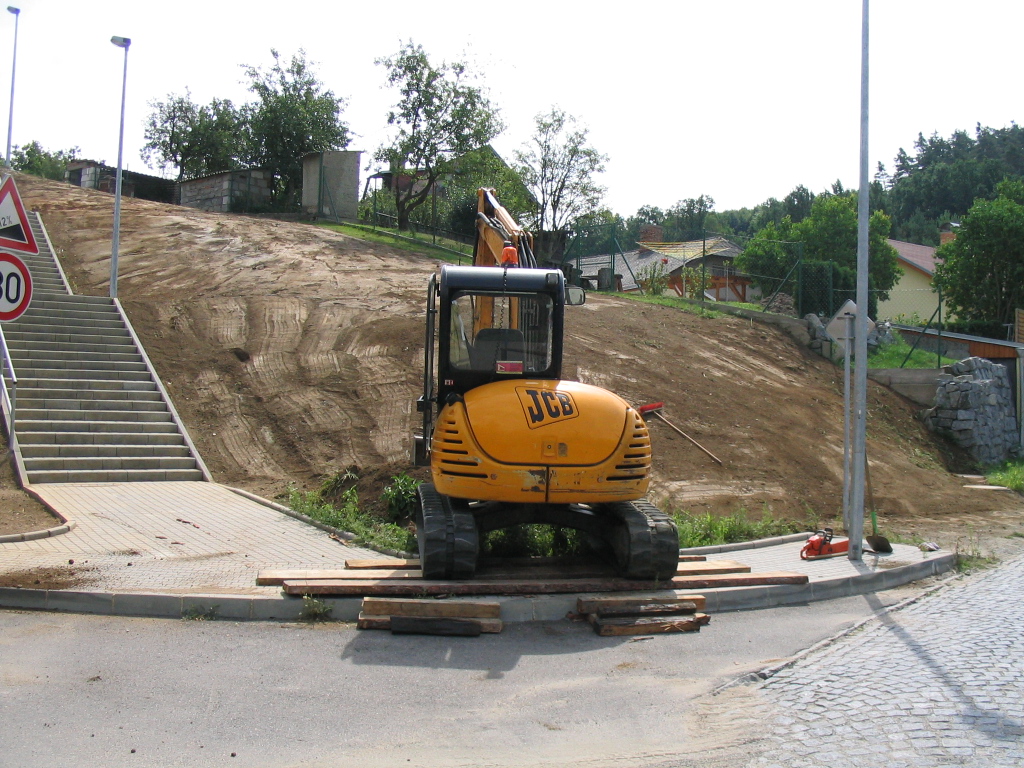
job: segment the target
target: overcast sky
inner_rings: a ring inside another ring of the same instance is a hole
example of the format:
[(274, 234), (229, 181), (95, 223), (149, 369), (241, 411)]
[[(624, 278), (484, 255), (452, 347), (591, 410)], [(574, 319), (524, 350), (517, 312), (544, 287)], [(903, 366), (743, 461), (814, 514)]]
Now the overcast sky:
[[(848, 187), (857, 186), (858, 156), (861, 0), (674, 0), (607, 4), (524, 0), (513, 2), (277, 2), (110, 0), (14, 0), (20, 9), (12, 143), (35, 141), (52, 150), (78, 146), (86, 158), (116, 163), (123, 53), (109, 42), (111, 35), (130, 37), (124, 167), (153, 174), (139, 158), (149, 101), (189, 89), (196, 103), (227, 97), (238, 104), (249, 100), (240, 64), (269, 66), (271, 47), (288, 57), (302, 47), (326, 87), (348, 100), (344, 115), (355, 136), (350, 148), (372, 153), (386, 137), (386, 112), (395, 99), (374, 59), (396, 52), (405, 40), (421, 44), (434, 61), (464, 59), (476, 68), (508, 127), (493, 144), (506, 159), (532, 135), (534, 116), (557, 104), (589, 128), (592, 145), (610, 158), (603, 179), (609, 208), (627, 217), (644, 204), (666, 208), (679, 200), (708, 193), (719, 210), (752, 206), (801, 184), (818, 193), (839, 179)], [(1024, 22), (1024, 4), (1002, 0), (877, 0), (872, 4), (870, 156), (890, 167), (900, 146), (911, 152), (916, 135), (1005, 126), (1019, 118), (1020, 82), (1019, 41)], [(0, 15), (0, 114), (6, 118), (15, 16)]]

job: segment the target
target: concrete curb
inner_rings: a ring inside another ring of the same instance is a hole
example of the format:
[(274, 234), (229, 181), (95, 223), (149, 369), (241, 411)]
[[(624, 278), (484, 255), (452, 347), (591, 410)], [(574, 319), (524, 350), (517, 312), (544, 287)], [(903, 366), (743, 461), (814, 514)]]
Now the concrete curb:
[(63, 524), (46, 529), (20, 534), (10, 534), (0, 535), (0, 543), (13, 543), (29, 541), (55, 536), (67, 533), (76, 527), (76, 523), (71, 521), (57, 510), (33, 489), (30, 484), (25, 483), (22, 488), (26, 493), (43, 506)]
[(10, 534), (0, 535), (0, 544), (5, 543), (12, 543), (29, 541), (51, 537), (67, 533), (76, 527), (76, 522), (65, 521), (63, 525), (58, 526), (47, 529), (40, 530), (19, 534)]
[[(0, 588), (0, 607), (18, 609), (183, 619), (274, 620), (294, 621), (302, 619), (305, 606), (300, 597), (209, 594), (130, 593)], [(952, 553), (927, 553), (921, 562), (866, 574), (822, 580), (804, 585), (779, 585), (698, 590), (707, 597), (707, 609), (709, 613), (767, 608), (839, 598), (888, 589), (945, 572), (953, 568), (956, 555)], [(504, 622), (552, 621), (559, 620), (576, 611), (577, 594), (497, 597)], [(317, 598), (331, 609), (330, 619), (355, 622), (360, 609), (361, 598)]]

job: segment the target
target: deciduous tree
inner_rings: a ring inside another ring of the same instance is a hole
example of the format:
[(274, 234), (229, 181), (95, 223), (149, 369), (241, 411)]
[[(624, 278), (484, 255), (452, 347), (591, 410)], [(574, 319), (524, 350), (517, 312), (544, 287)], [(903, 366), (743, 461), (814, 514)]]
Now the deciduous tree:
[(345, 148), (349, 140), (349, 126), (340, 118), (346, 100), (337, 97), (318, 80), (302, 49), (283, 65), (279, 52), (272, 49), (273, 65), (267, 70), (249, 65), (243, 67), (249, 82), (249, 88), (256, 96), (256, 102), (243, 108), (249, 132), (248, 160), (250, 165), (271, 170), (277, 182), (274, 192), (275, 202), (286, 205), (294, 202), (302, 180), (302, 158), (305, 154)]
[(375, 159), (390, 170), (399, 229), (408, 229), (411, 212), (428, 200), (438, 180), (453, 170), (457, 159), (488, 144), (503, 128), (498, 112), (481, 88), (472, 84), (473, 76), (464, 62), (433, 64), (422, 47), (409, 41), (394, 55), (378, 59), (376, 63), (386, 69), (388, 85), (398, 90), (399, 99), (387, 116), (387, 123), (396, 131), (392, 141), (376, 150)]
[[(840, 194), (820, 195), (815, 198), (808, 217), (796, 224), (786, 215), (778, 225), (769, 224), (752, 239), (737, 260), (737, 267), (757, 277), (764, 290), (773, 290), (788, 273), (801, 253), (805, 264), (830, 263), (838, 267), (832, 287), (835, 292), (848, 292), (854, 289), (857, 263), (857, 196), (853, 191)], [(891, 225), (889, 217), (883, 211), (874, 211), (869, 218), (869, 282), (874, 298), (884, 300), (901, 275), (896, 252), (887, 242)]]
[(63, 181), (65, 172), (70, 161), (77, 159), (80, 150), (77, 146), (68, 150), (46, 151), (39, 142), (34, 140), (23, 146), (15, 146), (12, 151), (11, 161), (12, 167), (16, 170), (45, 178)]
[(566, 228), (577, 218), (598, 209), (606, 189), (598, 184), (595, 177), (603, 171), (607, 157), (587, 144), (587, 128), (576, 128), (576, 118), (553, 106), (549, 112), (535, 116), (536, 131), (524, 150), (517, 151), (515, 155), (517, 169), (537, 200), (537, 210), (534, 225), (537, 230), (557, 230)]
[(996, 200), (977, 200), (965, 216), (955, 240), (940, 247), (936, 253), (939, 263), (936, 268), (934, 282), (940, 289), (949, 309), (961, 320), (1012, 323), (1015, 309), (1024, 308), (1024, 180), (1009, 180), (1000, 183)]
[(194, 104), (187, 90), (184, 96), (171, 94), (163, 101), (151, 101), (144, 135), (146, 142), (141, 151), (142, 158), (150, 167), (159, 169), (176, 168), (178, 181), (240, 167), (248, 151), (244, 116), (227, 100), (214, 99), (208, 106)]

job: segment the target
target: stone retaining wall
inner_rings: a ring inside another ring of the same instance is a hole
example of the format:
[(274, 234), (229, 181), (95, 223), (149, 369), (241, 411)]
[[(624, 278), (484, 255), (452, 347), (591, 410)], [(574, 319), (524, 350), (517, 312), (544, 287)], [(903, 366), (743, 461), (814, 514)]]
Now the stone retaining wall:
[(998, 464), (1010, 458), (1019, 449), (1019, 442), (1015, 410), (1007, 368), (982, 358), (970, 357), (949, 367), (950, 373), (940, 376), (934, 407), (925, 412), (924, 420), (929, 429), (952, 438), (956, 443), (969, 451), (975, 460), (984, 465)]

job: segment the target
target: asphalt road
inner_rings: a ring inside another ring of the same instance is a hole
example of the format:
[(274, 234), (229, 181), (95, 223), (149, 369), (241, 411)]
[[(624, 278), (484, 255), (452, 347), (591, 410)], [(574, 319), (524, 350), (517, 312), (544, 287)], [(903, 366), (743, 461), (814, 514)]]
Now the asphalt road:
[(311, 625), (160, 620), (0, 611), (0, 766), (59, 768), (63, 766), (410, 766), (671, 765), (722, 766), (744, 764), (759, 729), (745, 727), (749, 696), (703, 696), (726, 681), (788, 657), (913, 592), (907, 588), (885, 594), (767, 610), (716, 615), (700, 633), (639, 639), (597, 637), (585, 623), (509, 624), (503, 633), (473, 639), (391, 635), (340, 624)]

